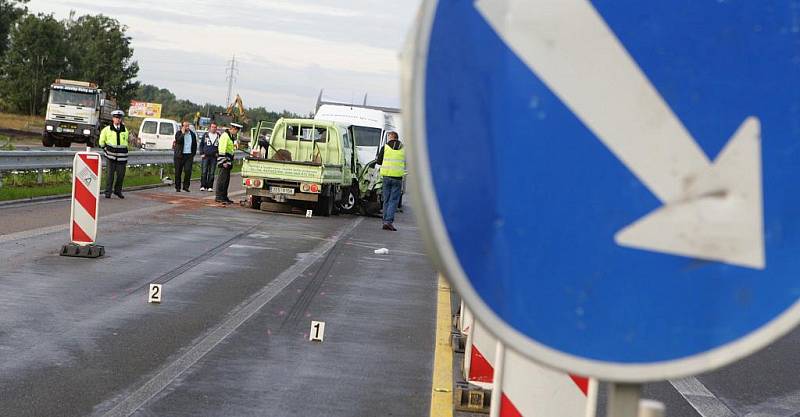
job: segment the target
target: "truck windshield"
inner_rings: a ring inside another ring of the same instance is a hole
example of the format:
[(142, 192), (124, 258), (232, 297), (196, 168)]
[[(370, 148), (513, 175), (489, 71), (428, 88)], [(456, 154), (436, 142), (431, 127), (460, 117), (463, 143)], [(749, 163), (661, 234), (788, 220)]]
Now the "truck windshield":
[(61, 90), (51, 90), (50, 101), (51, 103), (61, 105), (70, 105), (94, 108), (96, 107), (96, 94), (84, 93)]
[(357, 146), (379, 146), (381, 141), (381, 129), (368, 127), (356, 126), (352, 126), (354, 141)]

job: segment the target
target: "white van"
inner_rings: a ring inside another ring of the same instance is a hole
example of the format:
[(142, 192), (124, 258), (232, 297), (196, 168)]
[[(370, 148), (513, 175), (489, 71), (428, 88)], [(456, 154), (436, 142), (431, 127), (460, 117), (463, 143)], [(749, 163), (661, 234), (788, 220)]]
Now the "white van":
[(139, 139), (143, 149), (150, 150), (171, 150), (176, 133), (180, 128), (180, 124), (174, 120), (166, 119), (145, 118), (140, 126), (139, 135)]
[(353, 140), (357, 146), (358, 163), (363, 166), (375, 160), (380, 146), (385, 142), (385, 137), (388, 131), (398, 131), (393, 113), (381, 108), (333, 103), (319, 103), (314, 119), (336, 122), (351, 126)]

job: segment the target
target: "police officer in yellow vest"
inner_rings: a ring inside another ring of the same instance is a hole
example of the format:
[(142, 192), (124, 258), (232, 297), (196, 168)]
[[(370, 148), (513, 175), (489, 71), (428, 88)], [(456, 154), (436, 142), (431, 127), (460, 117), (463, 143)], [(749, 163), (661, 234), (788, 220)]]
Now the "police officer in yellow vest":
[(237, 135), (242, 125), (235, 123), (231, 123), (230, 128), (225, 131), (220, 137), (219, 141), (218, 150), (217, 164), (220, 170), (216, 180), (216, 194), (215, 201), (220, 203), (229, 204), (234, 202), (228, 198), (228, 189), (230, 180), (230, 176), (234, 160), (235, 144), (237, 139)]
[(99, 140), (99, 146), (104, 149), (107, 160), (107, 169), (105, 197), (111, 199), (112, 187), (115, 195), (122, 199), (126, 198), (122, 195), (122, 188), (125, 175), (128, 155), (128, 143), (129, 133), (126, 127), (122, 122), (125, 113), (120, 110), (116, 110), (112, 112), (112, 124), (104, 128), (101, 132)]
[(405, 157), (405, 149), (396, 132), (392, 131), (387, 134), (387, 143), (378, 155), (377, 164), (381, 166), (380, 171), (382, 178), (383, 204), (383, 230), (397, 231), (393, 224), (398, 205), (401, 198), (403, 179), (406, 174)]

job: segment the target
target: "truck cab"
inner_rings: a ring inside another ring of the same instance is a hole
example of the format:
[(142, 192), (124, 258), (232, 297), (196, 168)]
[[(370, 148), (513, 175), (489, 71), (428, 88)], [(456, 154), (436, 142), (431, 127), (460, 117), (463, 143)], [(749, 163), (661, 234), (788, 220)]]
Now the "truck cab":
[(68, 147), (73, 143), (84, 143), (88, 146), (95, 146), (99, 138), (100, 130), (111, 122), (111, 112), (116, 109), (116, 102), (106, 96), (105, 92), (98, 88), (95, 84), (87, 82), (67, 80), (57, 80), (51, 85), (48, 102), (42, 141), (45, 147), (57, 146), (62, 147)]

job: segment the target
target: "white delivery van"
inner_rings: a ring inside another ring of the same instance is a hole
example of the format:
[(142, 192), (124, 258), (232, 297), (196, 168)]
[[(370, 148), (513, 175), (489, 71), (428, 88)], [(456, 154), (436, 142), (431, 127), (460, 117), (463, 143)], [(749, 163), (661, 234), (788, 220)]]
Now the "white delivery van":
[(352, 136), (356, 146), (359, 164), (363, 166), (375, 160), (380, 146), (384, 143), (386, 134), (390, 131), (397, 131), (399, 127), (395, 125), (392, 113), (379, 108), (333, 103), (320, 103), (313, 119), (331, 121), (351, 126)]
[(140, 126), (139, 135), (139, 139), (143, 149), (150, 150), (171, 150), (176, 132), (180, 130), (180, 124), (173, 120), (167, 119), (145, 118)]

